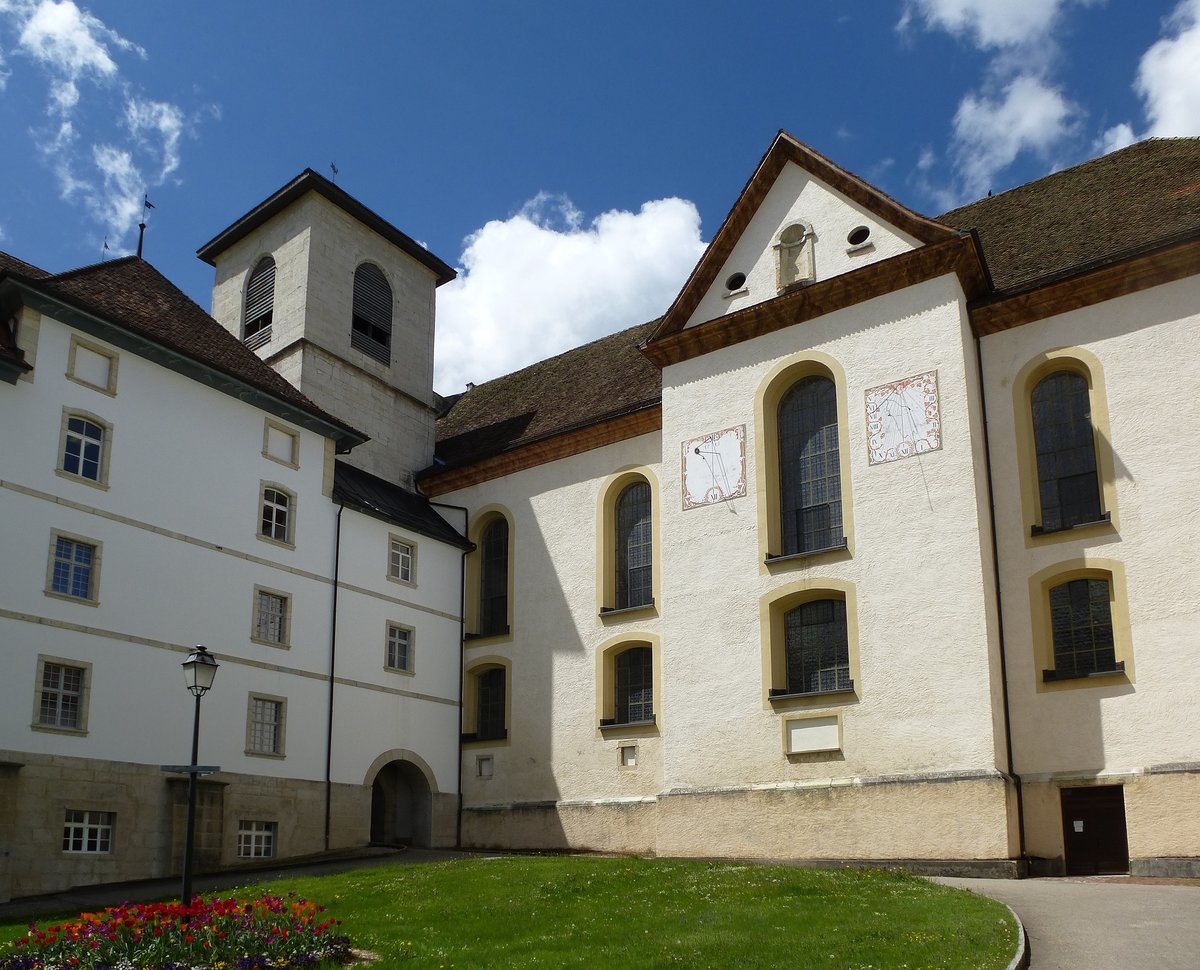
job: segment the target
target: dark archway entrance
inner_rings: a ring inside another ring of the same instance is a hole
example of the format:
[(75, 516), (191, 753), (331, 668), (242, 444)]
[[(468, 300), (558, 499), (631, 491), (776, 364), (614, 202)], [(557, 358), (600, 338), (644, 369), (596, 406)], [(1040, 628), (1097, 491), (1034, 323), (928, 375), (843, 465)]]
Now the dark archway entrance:
[(1123, 790), (1121, 785), (1061, 789), (1066, 874), (1071, 875), (1087, 875), (1129, 873), (1129, 859)]
[(432, 800), (430, 786), (422, 771), (410, 762), (397, 760), (388, 763), (379, 770), (372, 784), (371, 843), (379, 845), (408, 845), (420, 847), (430, 847)]

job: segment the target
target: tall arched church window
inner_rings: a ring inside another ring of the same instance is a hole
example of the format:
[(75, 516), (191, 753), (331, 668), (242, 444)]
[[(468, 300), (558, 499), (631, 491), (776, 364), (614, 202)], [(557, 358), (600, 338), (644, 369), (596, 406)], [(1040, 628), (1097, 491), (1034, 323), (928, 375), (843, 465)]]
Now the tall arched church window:
[(382, 271), (374, 264), (364, 263), (358, 266), (354, 275), (351, 345), (366, 354), (386, 364), (390, 364), (391, 359), (390, 344), (392, 332), (392, 318), (393, 308), (392, 291)]
[(1049, 374), (1038, 383), (1032, 393), (1032, 412), (1042, 519), (1039, 532), (1050, 532), (1102, 520), (1101, 497), (1088, 380), (1075, 371), (1063, 370)]
[(653, 542), (650, 485), (644, 481), (638, 481), (626, 487), (619, 495), (616, 505), (616, 566), (617, 608), (622, 609), (650, 605), (653, 601)]
[(777, 261), (777, 285), (780, 292), (796, 285), (802, 285), (813, 282), (815, 278), (813, 251), (813, 235), (811, 229), (802, 223), (787, 226), (781, 233), (776, 247)]
[(265, 256), (257, 263), (248, 280), (246, 291), (242, 339), (248, 348), (255, 349), (264, 346), (271, 338), (276, 267), (273, 257)]
[(784, 396), (779, 407), (778, 419), (781, 531), (782, 555), (790, 555), (844, 547), (836, 393), (834, 381), (815, 374), (801, 379)]
[(508, 632), (508, 580), (509, 534), (508, 521), (502, 517), (498, 517), (484, 528), (481, 544), (480, 601), (479, 613), (480, 625), (479, 634), (484, 637)]

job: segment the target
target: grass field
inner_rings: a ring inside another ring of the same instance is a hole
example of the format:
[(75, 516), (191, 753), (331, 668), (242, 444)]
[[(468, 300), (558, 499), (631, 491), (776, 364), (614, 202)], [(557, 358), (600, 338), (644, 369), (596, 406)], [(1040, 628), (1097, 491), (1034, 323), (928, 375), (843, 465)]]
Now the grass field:
[[(336, 875), (278, 880), (225, 894), (243, 897), (292, 893), (326, 905), (356, 946), (379, 955), (378, 967), (792, 968), (899, 970), (921, 968), (1005, 969), (1016, 948), (1016, 927), (1007, 909), (994, 902), (898, 872), (814, 869), (669, 860), (587, 857), (500, 857), (352, 870)], [(25, 925), (0, 926), (0, 940), (7, 942), (24, 933)]]

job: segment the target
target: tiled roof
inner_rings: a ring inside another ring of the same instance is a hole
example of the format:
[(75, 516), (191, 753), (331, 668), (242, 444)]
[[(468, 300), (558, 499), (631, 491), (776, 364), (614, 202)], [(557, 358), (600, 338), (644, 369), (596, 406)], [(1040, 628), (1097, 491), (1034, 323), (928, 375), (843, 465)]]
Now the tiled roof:
[(459, 397), (447, 414), (438, 421), (437, 464), (442, 468), (458, 466), (590, 423), (616, 417), (658, 403), (661, 398), (661, 371), (637, 349), (658, 323), (652, 321), (600, 339), (473, 388)]
[(0, 250), (0, 272), (12, 272), (33, 279), (45, 278), (51, 274), (33, 265)]
[(1144, 141), (944, 214), (938, 220), (959, 229), (977, 229), (996, 289), (1004, 291), (1051, 277), (1200, 230), (1200, 138), (1170, 138)]
[(394, 523), (411, 531), (468, 549), (471, 544), (436, 511), (425, 498), (339, 460), (334, 467), (333, 500), (365, 514)]
[(256, 356), (150, 264), (133, 256), (100, 263), (56, 275), (26, 280), (36, 291), (113, 323), (130, 332), (227, 375), (244, 384), (341, 430), (346, 438), (360, 443), (366, 437), (340, 420), (326, 413)]

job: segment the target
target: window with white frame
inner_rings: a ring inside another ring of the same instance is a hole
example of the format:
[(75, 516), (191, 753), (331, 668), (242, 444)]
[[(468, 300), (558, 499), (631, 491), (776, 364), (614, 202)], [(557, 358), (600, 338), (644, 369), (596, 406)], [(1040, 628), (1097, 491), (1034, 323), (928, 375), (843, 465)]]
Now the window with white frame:
[(393, 536), (390, 538), (389, 549), (388, 578), (403, 583), (410, 584), (414, 582), (415, 572), (415, 547), (413, 543)]
[(260, 537), (286, 544), (293, 544), (294, 514), (295, 499), (292, 494), (278, 486), (264, 485), (262, 491), (261, 512), (259, 533)]
[(107, 480), (107, 451), (110, 439), (110, 428), (94, 416), (80, 413), (64, 412), (60, 456), (61, 462), (59, 470), (66, 475), (77, 478), (89, 483), (104, 485)]
[(243, 858), (274, 858), (277, 830), (277, 823), (271, 821), (249, 820), (240, 820), (238, 831), (238, 857)]
[(413, 669), (413, 631), (409, 628), (393, 623), (389, 623), (387, 629), (386, 665), (389, 669), (411, 673)]
[(115, 814), (110, 812), (66, 809), (65, 817), (62, 848), (64, 852), (97, 854), (110, 853), (112, 849)]
[(253, 639), (275, 645), (288, 645), (290, 602), (286, 594), (260, 588), (255, 588), (255, 614)]
[(39, 658), (38, 694), (35, 726), (81, 732), (86, 726), (86, 699), (88, 668), (84, 665), (78, 665), (47, 658)]
[(286, 701), (281, 698), (250, 694), (247, 730), (247, 754), (283, 757)]
[(99, 545), (70, 536), (57, 533), (52, 535), (50, 568), (46, 593), (92, 603), (97, 599), (99, 563)]

